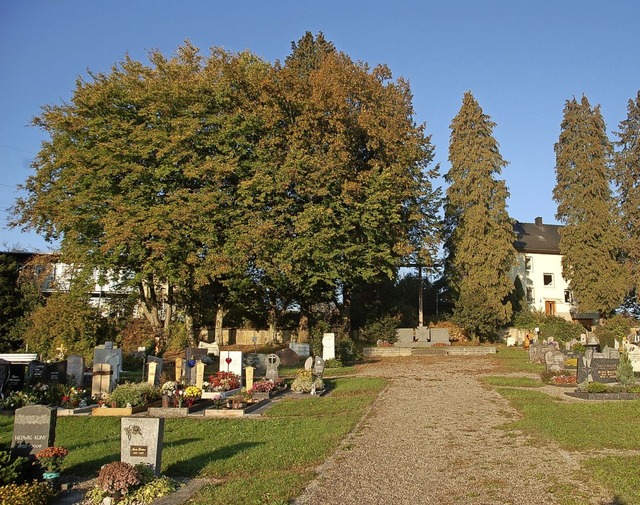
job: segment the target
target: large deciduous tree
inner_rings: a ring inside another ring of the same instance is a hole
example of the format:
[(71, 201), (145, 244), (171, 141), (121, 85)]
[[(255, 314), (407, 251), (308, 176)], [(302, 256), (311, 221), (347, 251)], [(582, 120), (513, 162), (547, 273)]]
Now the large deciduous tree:
[(490, 336), (500, 327), (510, 320), (512, 309), (507, 298), (514, 286), (508, 275), (515, 259), (513, 226), (506, 207), (508, 192), (505, 182), (496, 178), (507, 164), (500, 155), (498, 143), (493, 136), (494, 123), (483, 111), (471, 92), (465, 92), (461, 109), (452, 121), (449, 149), (449, 160), (452, 166), (444, 178), (449, 184), (446, 195), (445, 216), (447, 261), (446, 274), (455, 297), (454, 319), (475, 336)]
[(556, 217), (562, 224), (560, 246), (562, 258), (563, 277), (567, 279), (576, 299), (578, 311), (608, 313), (621, 304), (629, 288), (620, 259), (623, 238), (617, 215), (611, 188), (613, 177), (610, 167), (612, 150), (599, 106), (592, 107), (584, 95), (579, 102), (576, 98), (566, 101), (559, 139), (555, 145), (556, 161), (556, 185), (553, 192), (553, 198), (558, 204)]
[(251, 220), (246, 219), (248, 235), (253, 233), (253, 260), (264, 281), (271, 286), (287, 286), (304, 311), (312, 302), (333, 300), (342, 310), (348, 329), (350, 291), (361, 282), (369, 282), (379, 277), (394, 278), (402, 261), (419, 255), (423, 263), (430, 264), (436, 240), (438, 193), (430, 184), (435, 171), (426, 169), (432, 158), (432, 147), (422, 125), (414, 124), (409, 84), (401, 79), (393, 81), (390, 70), (382, 65), (371, 70), (366, 64), (353, 62), (346, 54), (337, 51), (319, 34), (315, 40), (308, 32), (296, 45), (283, 65), (276, 65), (273, 92), (277, 144), (266, 146), (272, 150), (271, 163), (256, 172), (246, 185), (257, 204)]
[[(26, 182), (27, 197), (18, 201), (16, 223), (33, 228), (49, 238), (61, 240), (62, 259), (68, 262), (120, 274), (123, 282), (138, 290), (144, 315), (160, 333), (172, 320), (171, 308), (179, 301), (190, 323), (197, 288), (229, 270), (222, 251), (228, 229), (233, 226), (235, 189), (247, 169), (257, 119), (248, 111), (251, 89), (258, 89), (262, 73), (268, 67), (250, 54), (232, 55), (216, 49), (205, 62), (188, 42), (169, 60), (156, 51), (149, 52), (150, 66), (127, 58), (108, 73), (90, 74), (90, 81), (78, 80), (70, 102), (62, 105), (46, 106), (34, 122), (50, 135), (33, 163), (36, 173)], [(162, 303), (165, 308), (165, 316), (160, 315)]]
[(619, 139), (616, 143), (615, 164), (617, 182), (619, 189), (619, 200), (623, 226), (625, 261), (633, 283), (637, 300), (640, 301), (640, 90), (634, 100), (629, 100), (627, 119), (620, 122), (619, 131), (615, 133)]

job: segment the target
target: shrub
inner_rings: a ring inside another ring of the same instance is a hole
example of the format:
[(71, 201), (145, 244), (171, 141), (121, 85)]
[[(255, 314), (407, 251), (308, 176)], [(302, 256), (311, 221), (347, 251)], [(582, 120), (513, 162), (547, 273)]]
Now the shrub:
[(615, 340), (621, 341), (624, 337), (628, 336), (631, 330), (631, 320), (624, 316), (620, 315), (616, 315), (603, 321), (599, 326), (595, 328), (594, 332), (602, 348), (606, 346), (614, 347), (615, 343)]
[(100, 470), (97, 482), (98, 487), (112, 496), (122, 496), (126, 495), (132, 487), (140, 484), (140, 474), (136, 468), (128, 463), (116, 461), (105, 465)]
[(337, 342), (336, 347), (336, 357), (340, 364), (339, 366), (350, 364), (362, 359), (362, 351), (358, 345), (352, 340), (348, 338), (345, 338)]
[(158, 498), (169, 495), (176, 490), (177, 486), (175, 482), (166, 476), (164, 476), (154, 479), (129, 494), (124, 500), (120, 502), (123, 505), (148, 505), (152, 503)]
[(598, 382), (590, 382), (587, 387), (587, 392), (590, 393), (604, 393), (609, 392), (609, 388), (606, 384)]
[(391, 343), (397, 342), (397, 335), (396, 331), (398, 327), (400, 318), (397, 316), (386, 315), (367, 323), (361, 331), (361, 336), (366, 343), (373, 344), (380, 340), (381, 340)]
[(338, 359), (329, 359), (325, 361), (325, 367), (328, 368), (335, 368), (342, 367), (343, 363)]
[(311, 370), (300, 369), (297, 373), (296, 377), (291, 385), (291, 390), (297, 392), (308, 393), (312, 391), (314, 384), (316, 390), (320, 391), (324, 389), (324, 384), (321, 378), (317, 378), (313, 379), (313, 375)]
[(620, 356), (620, 360), (617, 367), (616, 376), (617, 381), (621, 384), (625, 386), (631, 385), (635, 383), (635, 378), (632, 364), (626, 352), (622, 352)]
[(23, 505), (46, 505), (52, 499), (55, 494), (55, 490), (46, 483), (38, 482), (32, 483), (10, 484), (0, 487), (0, 504)]
[(117, 386), (108, 397), (107, 403), (111, 403), (115, 402), (116, 407), (137, 406), (141, 406), (156, 400), (160, 398), (160, 392), (157, 388), (147, 383), (126, 383)]
[(430, 328), (445, 328), (449, 329), (449, 337), (450, 341), (456, 342), (460, 342), (470, 340), (464, 329), (460, 326), (451, 321), (440, 321), (429, 325)]
[(13, 458), (10, 450), (5, 451), (0, 451), (0, 486), (6, 485), (12, 483), (20, 484), (23, 481), (27, 470), (28, 458), (24, 457), (19, 457)]
[(547, 316), (539, 326), (541, 338), (553, 337), (555, 341), (566, 342), (574, 338), (578, 339), (585, 330), (580, 324), (567, 321), (561, 317), (555, 316)]

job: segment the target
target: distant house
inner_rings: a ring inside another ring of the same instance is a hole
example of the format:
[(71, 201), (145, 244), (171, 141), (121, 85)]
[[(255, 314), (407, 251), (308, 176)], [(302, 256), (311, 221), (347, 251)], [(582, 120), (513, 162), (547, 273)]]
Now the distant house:
[(514, 229), (517, 237), (514, 246), (518, 253), (517, 263), (512, 272), (512, 279), (519, 278), (530, 308), (543, 311), (549, 315), (554, 315), (578, 322), (589, 328), (598, 321), (598, 313), (577, 314), (573, 296), (566, 279), (562, 275), (562, 256), (560, 252), (560, 236), (559, 231), (562, 226), (544, 224), (541, 217), (537, 217), (534, 223), (527, 223), (515, 222)]

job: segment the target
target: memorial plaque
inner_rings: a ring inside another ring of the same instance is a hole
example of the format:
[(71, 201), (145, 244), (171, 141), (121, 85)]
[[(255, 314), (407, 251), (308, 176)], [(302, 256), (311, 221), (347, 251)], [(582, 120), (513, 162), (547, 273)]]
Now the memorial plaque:
[(619, 364), (619, 359), (595, 358), (591, 360), (591, 374), (594, 382), (610, 383), (617, 382), (617, 368)]
[(57, 409), (40, 405), (33, 405), (16, 409), (14, 422), (12, 444), (12, 449), (15, 455), (24, 456), (31, 454), (35, 454), (46, 447), (54, 445), (55, 439), (55, 431), (57, 415)]
[(162, 453), (164, 426), (164, 418), (146, 418), (139, 417), (135, 418), (122, 418), (121, 423), (121, 461), (134, 465), (142, 463), (151, 467), (154, 471), (156, 475), (160, 475)]

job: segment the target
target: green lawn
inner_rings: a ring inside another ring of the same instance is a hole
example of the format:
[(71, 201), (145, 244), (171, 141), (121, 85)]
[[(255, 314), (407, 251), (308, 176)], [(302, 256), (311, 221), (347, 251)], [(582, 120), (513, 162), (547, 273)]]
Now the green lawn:
[[(331, 388), (331, 394), (323, 397), (292, 397), (277, 402), (259, 419), (218, 419), (196, 418), (166, 419), (165, 426), (162, 471), (172, 477), (203, 477), (217, 479), (221, 483), (206, 486), (193, 498), (193, 503), (277, 504), (284, 503), (296, 496), (315, 475), (314, 468), (323, 462), (338, 446), (340, 442), (355, 426), (386, 384), (385, 380), (373, 378), (334, 378), (326, 381)], [(61, 417), (57, 421), (56, 443), (69, 449), (70, 453), (65, 461), (63, 470), (67, 475), (95, 476), (104, 463), (118, 460), (120, 451), (120, 419), (105, 417)], [(10, 444), (13, 417), (0, 416), (0, 444)]]
[[(497, 354), (491, 358), (496, 366), (495, 373), (511, 374), (507, 376), (488, 376), (481, 379), (484, 384), (494, 387), (522, 414), (522, 418), (503, 427), (505, 429), (518, 429), (533, 436), (538, 443), (553, 442), (570, 451), (583, 452), (588, 456), (594, 451), (607, 449), (640, 452), (640, 432), (637, 428), (640, 409), (640, 401), (578, 402), (565, 402), (559, 399), (531, 389), (514, 389), (539, 387), (543, 385), (540, 380), (524, 376), (544, 372), (544, 365), (528, 362), (528, 352), (521, 348), (499, 346)], [(584, 463), (585, 475), (606, 487), (614, 496), (616, 505), (630, 505), (640, 503), (640, 457), (622, 454), (590, 457)], [(572, 501), (572, 490), (567, 489), (566, 503), (580, 503), (580, 499)]]

